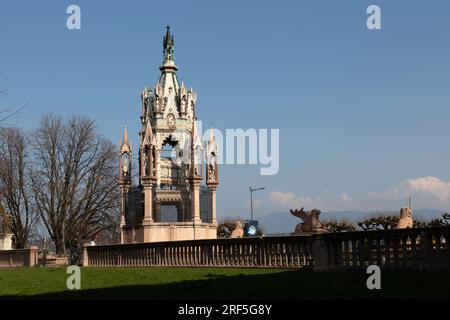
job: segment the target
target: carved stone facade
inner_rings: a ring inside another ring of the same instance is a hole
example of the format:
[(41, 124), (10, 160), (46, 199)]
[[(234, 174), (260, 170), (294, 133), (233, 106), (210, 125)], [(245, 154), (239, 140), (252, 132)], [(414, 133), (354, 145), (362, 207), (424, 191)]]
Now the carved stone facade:
[(216, 189), (219, 181), (217, 155), (218, 151), (212, 128), (207, 145), (205, 149), (197, 129), (196, 114), (197, 95), (192, 88), (187, 89), (184, 83), (179, 84), (177, 77), (177, 67), (174, 61), (174, 39), (168, 26), (163, 42), (164, 61), (160, 69), (161, 75), (154, 88), (145, 88), (141, 95), (142, 112), (140, 117), (142, 128), (140, 132), (140, 142), (138, 158), (139, 174), (139, 184), (133, 185), (131, 160), (132, 152), (126, 128), (120, 152), (119, 175), (119, 183), (122, 193), (121, 220), (121, 243), (149, 242), (179, 240), (206, 239), (216, 238), (217, 223), (216, 212)]

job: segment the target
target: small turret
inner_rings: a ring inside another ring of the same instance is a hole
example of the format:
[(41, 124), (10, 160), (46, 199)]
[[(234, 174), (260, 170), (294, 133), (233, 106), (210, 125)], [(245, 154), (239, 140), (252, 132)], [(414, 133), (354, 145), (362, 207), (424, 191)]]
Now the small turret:
[(120, 148), (119, 171), (119, 183), (124, 184), (131, 184), (131, 168), (132, 150), (131, 145), (128, 140), (128, 135), (126, 125), (124, 128), (123, 140)]
[(218, 182), (218, 147), (215, 141), (214, 130), (211, 126), (210, 133), (210, 135), (206, 151), (207, 164), (206, 173), (206, 183), (209, 184), (217, 184)]
[(149, 146), (153, 144), (154, 139), (152, 130), (151, 123), (148, 119), (145, 128), (143, 141), (143, 145)]
[(198, 134), (196, 122), (194, 117), (192, 124), (192, 141), (191, 164), (192, 170), (191, 174), (193, 178), (200, 178), (202, 177), (203, 165), (203, 148), (204, 150), (200, 136)]
[(142, 141), (140, 153), (140, 160), (141, 158), (140, 168), (141, 178), (154, 178), (155, 172), (155, 161), (154, 156), (156, 143), (156, 139), (154, 134), (152, 128), (150, 120), (147, 120)]

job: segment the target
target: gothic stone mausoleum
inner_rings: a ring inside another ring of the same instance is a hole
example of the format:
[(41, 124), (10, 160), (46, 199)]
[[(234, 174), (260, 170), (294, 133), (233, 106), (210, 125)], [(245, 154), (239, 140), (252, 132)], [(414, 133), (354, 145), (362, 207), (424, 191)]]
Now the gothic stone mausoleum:
[(205, 149), (197, 131), (196, 118), (196, 107), (197, 95), (192, 89), (187, 89), (183, 83), (179, 84), (176, 73), (178, 69), (174, 61), (174, 39), (168, 26), (163, 41), (163, 63), (160, 67), (161, 75), (155, 87), (151, 89), (145, 88), (141, 95), (142, 109), (139, 154), (136, 158), (139, 166), (139, 183), (133, 184), (132, 165), (132, 150), (125, 127), (122, 145), (120, 146), (119, 183), (122, 192), (121, 219), (121, 243), (134, 243), (178, 240), (211, 239), (217, 237), (216, 202), (216, 191), (218, 180), (217, 146), (212, 129)]

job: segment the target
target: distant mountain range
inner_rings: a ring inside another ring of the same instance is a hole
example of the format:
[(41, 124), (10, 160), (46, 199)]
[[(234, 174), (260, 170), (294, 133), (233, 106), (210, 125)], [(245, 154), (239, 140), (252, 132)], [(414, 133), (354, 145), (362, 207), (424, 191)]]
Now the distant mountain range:
[[(265, 235), (273, 234), (290, 233), (294, 231), (296, 225), (302, 221), (289, 213), (289, 211), (281, 213), (273, 213), (267, 214), (258, 218), (259, 224), (263, 227)], [(322, 212), (321, 216), (321, 220), (339, 220), (344, 219), (352, 223), (356, 223), (365, 219), (366, 217), (378, 215), (399, 215), (399, 211), (368, 212), (352, 211), (331, 211), (329, 212)], [(427, 220), (441, 217), (442, 213), (440, 210), (428, 209), (418, 209), (413, 211), (413, 218), (424, 220)]]

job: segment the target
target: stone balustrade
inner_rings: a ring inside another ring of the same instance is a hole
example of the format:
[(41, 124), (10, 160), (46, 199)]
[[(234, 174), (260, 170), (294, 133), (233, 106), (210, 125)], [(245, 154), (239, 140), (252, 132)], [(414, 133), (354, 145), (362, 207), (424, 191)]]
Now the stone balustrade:
[(276, 237), (254, 238), (226, 239), (163, 242), (155, 243), (145, 243), (121, 245), (95, 246), (88, 246), (84, 247), (83, 265), (88, 266), (185, 266), (252, 267), (299, 268), (311, 266), (311, 238), (303, 236), (290, 236), (288, 237)]
[(0, 250), (0, 267), (27, 267), (34, 266), (38, 265), (38, 247), (32, 246), (31, 248), (27, 249)]
[(450, 253), (448, 243), (450, 239), (450, 227), (422, 228), (396, 230), (332, 233), (319, 235), (270, 237), (253, 238), (180, 241), (99, 246), (88, 246), (84, 247), (83, 266), (166, 266), (255, 267), (278, 268), (310, 268), (316, 270), (365, 269), (368, 265), (375, 264), (387, 269), (410, 269), (421, 270), (450, 269)]
[(354, 269), (365, 268), (369, 265), (375, 264), (385, 269), (401, 269), (424, 270), (439, 269), (450, 270), (450, 248), (448, 244), (450, 240), (450, 227), (441, 227), (439, 228), (419, 228), (375, 231), (359, 232), (350, 232), (327, 234), (317, 238), (317, 242), (319, 249), (315, 256), (316, 269)]

